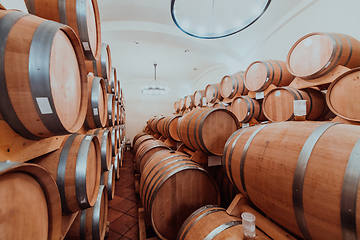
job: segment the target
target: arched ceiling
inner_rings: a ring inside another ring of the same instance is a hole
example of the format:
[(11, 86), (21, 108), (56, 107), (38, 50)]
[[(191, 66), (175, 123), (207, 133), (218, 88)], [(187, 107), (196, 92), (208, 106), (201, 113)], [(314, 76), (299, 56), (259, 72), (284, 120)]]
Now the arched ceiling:
[[(261, 18), (248, 28), (237, 34), (221, 39), (210, 40), (198, 39), (187, 35), (178, 29), (172, 21), (170, 11), (171, 0), (98, 0), (101, 19), (102, 33), (102, 41), (110, 45), (113, 63), (117, 70), (118, 77), (123, 84), (135, 84), (139, 89), (154, 80), (154, 63), (158, 63), (157, 78), (161, 83), (184, 93), (188, 90), (197, 79), (213, 69), (225, 66), (234, 72), (246, 69), (247, 65), (246, 58), (257, 46), (289, 19), (304, 7), (314, 1), (308, 0), (273, 0), (268, 9)], [(22, 0), (0, 0), (5, 7), (26, 11), (25, 5)]]

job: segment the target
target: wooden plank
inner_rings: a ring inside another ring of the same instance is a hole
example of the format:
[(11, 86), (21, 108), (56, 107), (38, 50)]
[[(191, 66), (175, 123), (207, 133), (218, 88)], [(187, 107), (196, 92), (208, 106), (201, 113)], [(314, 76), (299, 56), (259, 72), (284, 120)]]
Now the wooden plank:
[(2, 5), (0, 3), (0, 9), (5, 10), (7, 9)]
[(71, 226), (76, 218), (79, 212), (77, 212), (69, 215), (63, 215), (62, 218), (61, 237), (61, 239), (64, 239)]
[(226, 212), (231, 215), (235, 216), (240, 217), (243, 212), (249, 212), (256, 216), (256, 220), (255, 222), (257, 227), (259, 228), (269, 236), (274, 239), (279, 240), (295, 240), (295, 238), (272, 222), (261, 214), (249, 206), (249, 200), (242, 194), (237, 194), (234, 199), (228, 208)]
[(208, 155), (202, 151), (200, 150), (196, 150), (193, 155), (192, 155), (190, 159), (200, 164), (208, 164)]
[(138, 208), (138, 213), (139, 229), (139, 240), (146, 240), (146, 234), (145, 217), (145, 212), (144, 208)]
[(348, 68), (340, 65), (333, 70), (329, 73), (322, 77), (310, 80), (306, 80), (296, 77), (289, 86), (298, 89), (308, 88), (313, 87), (329, 84), (342, 74), (347, 71), (351, 69)]
[(172, 148), (176, 148), (177, 144), (177, 142), (169, 138), (167, 138), (164, 142), (166, 145)]
[(4, 161), (8, 160), (16, 162), (25, 162), (53, 151), (59, 149), (65, 137), (66, 136), (57, 136), (43, 139), (39, 140), (30, 140), (22, 137), (13, 131), (8, 124), (4, 121), (0, 119), (0, 133), (1, 131), (0, 140), (0, 161)]

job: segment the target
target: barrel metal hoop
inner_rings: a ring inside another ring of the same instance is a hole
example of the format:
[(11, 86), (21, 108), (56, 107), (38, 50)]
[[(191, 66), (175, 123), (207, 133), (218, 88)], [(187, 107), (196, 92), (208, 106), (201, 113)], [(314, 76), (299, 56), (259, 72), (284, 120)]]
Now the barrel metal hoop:
[[(76, 14), (78, 30), (79, 34), (79, 38), (81, 42), (84, 52), (84, 54), (88, 60), (96, 60), (92, 52), (92, 51), (89, 38), (87, 22), (87, 16), (86, 5), (87, 1), (83, 0), (76, 0)], [(85, 44), (86, 46), (83, 45)]]
[[(206, 119), (209, 115), (215, 111), (224, 111), (220, 109), (211, 109), (211, 108), (201, 113), (201, 114), (198, 118), (195, 123), (194, 130), (194, 139), (196, 143), (199, 148), (200, 149), (209, 154), (213, 154), (207, 149), (203, 140), (202, 133), (203, 125)], [(198, 132), (199, 139), (197, 138), (197, 134)], [(199, 123), (199, 119), (201, 118), (201, 120)], [(198, 124), (200, 126), (197, 128)]]
[(277, 85), (278, 86), (282, 85), (281, 84), (282, 79), (283, 75), (283, 71), (281, 65), (277, 62), (279, 61), (273, 61), (279, 66), (280, 72), (280, 76), (279, 81)]
[[(162, 177), (173, 169), (183, 165), (194, 164), (191, 162), (187, 162), (191, 160), (187, 159), (178, 159), (178, 160), (168, 163), (160, 168), (154, 175), (150, 180), (146, 190), (145, 193), (144, 198), (143, 196), (144, 202), (146, 199), (145, 205), (144, 203), (145, 210), (151, 211), (149, 209), (149, 208), (151, 201), (152, 194), (154, 189), (155, 188), (157, 183), (161, 180)], [(163, 169), (167, 166), (173, 163), (178, 163), (176, 162), (181, 162), (169, 168), (157, 177), (156, 180), (155, 177), (162, 169)], [(149, 189), (149, 185), (151, 184), (154, 179), (155, 179), (155, 180), (153, 184), (152, 185), (151, 189)], [(149, 194), (149, 197), (146, 196)]]
[[(101, 85), (101, 78), (97, 77), (94, 77), (93, 79), (91, 93), (91, 107), (92, 111), (91, 111), (94, 123), (97, 128), (101, 128), (102, 126), (100, 117), (99, 100), (99, 96)], [(96, 112), (97, 114), (95, 115), (94, 113)], [(94, 110), (97, 109), (96, 111)]]
[(352, 56), (353, 50), (352, 44), (349, 38), (345, 34), (341, 34), (344, 36), (342, 37), (345, 37), (349, 45), (350, 50), (349, 55), (347, 60), (343, 66), (347, 66), (347, 65), (349, 62)]
[(81, 240), (85, 240), (86, 238), (86, 215), (87, 209), (80, 211), (80, 222), (79, 235), (79, 239)]
[(63, 213), (67, 214), (71, 214), (72, 212), (69, 208), (66, 199), (65, 184), (66, 168), (68, 156), (71, 146), (73, 142), (78, 135), (79, 134), (71, 134), (66, 140), (60, 154), (58, 165), (56, 182), (59, 190), (61, 202), (62, 210)]
[[(97, 129), (96, 130), (93, 135), (96, 135), (96, 137), (101, 129), (99, 128)], [(108, 131), (108, 130), (107, 129), (107, 131)]]
[[(267, 61), (259, 61), (265, 66), (267, 73), (267, 80), (270, 80), (271, 83), (273, 80), (274, 79), (270, 79), (270, 69), (266, 62)], [(262, 91), (266, 89), (269, 84), (268, 85), (268, 81), (264, 81), (266, 82), (256, 91)]]
[(56, 34), (63, 25), (52, 21), (44, 21), (39, 25), (34, 34), (31, 43), (29, 54), (29, 82), (34, 105), (35, 108), (41, 121), (50, 132), (56, 135), (60, 135), (69, 134), (69, 131), (62, 124), (56, 111), (54, 100), (52, 95), (50, 77), (50, 62), (53, 40)]
[(242, 83), (242, 91), (240, 95), (244, 95), (244, 92), (246, 88), (245, 85), (245, 80), (243, 76), (241, 75), (240, 74), (242, 81), (243, 85)]
[[(197, 112), (198, 112), (202, 109), (199, 109), (197, 110), (191, 115), (187, 125), (186, 136), (187, 139), (190, 145), (189, 147), (193, 147), (191, 148), (196, 149), (193, 145), (190, 139), (189, 132), (190, 132), (189, 130), (191, 121)], [(197, 121), (195, 123), (194, 130), (195, 132)], [(196, 141), (196, 135), (194, 136), (195, 138)], [(197, 143), (197, 141), (194, 142)], [(199, 118), (201, 115), (198, 117)]]
[[(242, 131), (235, 139), (231, 146), (228, 158), (228, 165), (227, 167), (228, 171), (227, 171), (230, 181), (235, 185), (236, 185), (234, 180), (231, 167), (232, 157), (235, 147), (237, 143), (237, 142), (244, 133), (245, 132), (250, 128), (245, 128), (247, 129), (239, 129), (236, 133), (235, 131), (233, 138), (238, 132)], [(226, 163), (226, 159), (225, 157), (224, 163)], [(231, 139), (230, 137), (229, 139)], [(226, 169), (226, 166), (225, 167)]]
[(356, 240), (358, 239), (356, 219), (357, 202), (358, 190), (360, 178), (360, 163), (359, 159), (360, 155), (360, 138), (355, 145), (351, 153), (347, 164), (343, 182), (341, 194), (341, 202), (340, 209), (341, 223), (342, 235), (343, 239)]
[[(190, 217), (187, 219), (192, 219), (191, 216), (193, 216), (194, 217), (200, 213), (200, 212), (205, 211), (199, 216), (187, 227), (185, 231), (180, 239), (179, 237), (178, 240), (184, 240), (189, 232), (195, 224), (196, 224), (203, 218), (213, 213), (226, 211), (224, 210), (226, 209), (220, 208), (217, 206), (212, 205), (208, 205), (203, 208), (199, 209), (193, 213), (195, 215), (190, 215)], [(206, 212), (207, 208), (214, 208), (212, 209), (207, 211)], [(181, 232), (183, 231), (179, 231), (179, 234), (183, 233)]]
[(243, 96), (245, 97), (242, 97), (245, 101), (247, 105), (247, 113), (249, 113), (246, 117), (242, 122), (246, 122), (250, 121), (253, 117), (254, 116), (255, 108), (253, 100), (249, 97)]
[(313, 107), (313, 101), (311, 96), (308, 90), (304, 89), (301, 90), (305, 91), (308, 95), (310, 100), (310, 102), (309, 115), (312, 111)]
[(231, 99), (232, 98), (233, 98), (236, 93), (236, 91), (235, 86), (236, 88), (235, 81), (236, 77), (235, 75), (233, 76), (229, 75), (231, 76), (229, 76), (232, 82), (232, 90), (229, 96), (227, 97)]
[(272, 70), (272, 74), (270, 83), (269, 84), (269, 85), (273, 83), (275, 75), (275, 71), (274, 67), (270, 61), (266, 61), (270, 66)]
[(67, 17), (66, 4), (66, 0), (58, 0), (58, 7), (59, 15), (59, 19), (62, 24), (68, 25)]
[(0, 19), (0, 46), (2, 46), (0, 49), (0, 112), (4, 119), (9, 125), (13, 130), (22, 136), (29, 139), (39, 139), (39, 137), (30, 132), (22, 123), (18, 117), (15, 111), (10, 98), (7, 86), (5, 72), (5, 56), (6, 46), (9, 34), (12, 28), (20, 18), (29, 15), (21, 12), (11, 12), (6, 15)]
[(242, 221), (231, 221), (226, 223), (225, 223), (216, 228), (207, 235), (204, 239), (205, 240), (211, 240), (215, 238), (216, 236), (222, 232), (227, 229), (235, 226), (243, 224), (242, 223)]
[[(99, 190), (96, 202), (94, 206), (93, 206), (92, 225), (92, 239), (95, 240), (99, 240), (101, 239), (100, 226), (100, 218), (101, 206), (101, 202), (102, 200), (105, 201), (106, 197), (105, 199), (102, 199), (105, 187), (106, 186), (102, 185), (99, 188)], [(107, 194), (106, 192), (105, 194)]]
[(26, 0), (25, 2), (27, 9), (30, 14), (36, 15), (34, 0)]
[[(108, 138), (109, 130), (104, 130), (102, 134), (101, 143), (101, 161), (102, 169), (104, 170), (108, 170), (107, 161), (107, 143)], [(96, 137), (98, 133), (97, 133), (93, 135), (96, 135)], [(99, 128), (98, 130), (100, 130)]]
[(108, 56), (107, 47), (108, 45), (104, 43), (102, 43), (101, 49), (100, 60), (100, 64), (101, 74), (103, 78), (108, 80), (109, 82), (109, 76), (107, 76), (107, 68), (106, 64)]
[(240, 176), (242, 187), (246, 195), (248, 196), (245, 183), (244, 170), (245, 160), (248, 150), (249, 147), (252, 141), (259, 132), (265, 127), (271, 125), (269, 124), (265, 125), (263, 125), (259, 127), (253, 132), (249, 138), (244, 146), (244, 148), (241, 156), (240, 163)]
[(116, 147), (115, 143), (116, 145), (116, 139), (115, 141), (116, 137), (116, 134), (115, 129), (112, 129), (111, 134), (112, 151), (112, 157), (115, 157), (116, 155)]
[(110, 198), (111, 195), (111, 199), (108, 200), (112, 200), (112, 194), (113, 190), (112, 190), (114, 186), (113, 184), (115, 183), (112, 181), (114, 173), (114, 169), (113, 171), (114, 168), (110, 167), (110, 169), (108, 171), (108, 176), (107, 189), (107, 193)]
[(91, 135), (85, 135), (82, 140), (80, 144), (78, 153), (77, 157), (75, 175), (75, 187), (78, 205), (79, 205), (80, 209), (85, 209), (91, 206), (88, 199), (87, 192), (86, 180), (87, 160), (90, 149), (90, 145), (92, 141), (95, 136)]
[(97, 63), (97, 61), (95, 60), (93, 61), (92, 62), (94, 74), (96, 76), (98, 76)]
[(331, 127), (338, 123), (326, 123), (323, 124), (313, 131), (304, 144), (298, 158), (297, 163), (295, 170), (293, 182), (293, 202), (295, 218), (299, 229), (305, 239), (311, 240), (312, 238), (308, 230), (305, 218), (303, 202), (303, 190), (304, 184), (307, 165), (310, 157), (315, 146), (317, 142), (324, 133)]
[[(325, 35), (331, 40), (332, 44), (332, 53), (328, 62), (328, 63), (319, 70), (314, 74), (311, 76), (316, 77), (318, 77), (317, 74), (321, 73), (321, 75), (324, 75), (328, 73), (333, 70), (333, 69), (336, 65), (337, 64), (333, 64), (333, 67), (330, 68), (326, 71), (325, 71), (334, 61), (335, 55), (336, 57), (337, 50), (336, 48), (337, 44), (335, 38), (331, 35), (333, 34), (324, 33), (324, 35)], [(340, 52), (338, 58), (336, 62), (338, 62), (342, 52), (342, 46), (341, 41), (339, 41), (340, 47)], [(323, 72), (324, 70), (325, 72)]]
[[(163, 145), (154, 145), (152, 146), (148, 147), (150, 148), (144, 148), (144, 150), (140, 156), (139, 157), (139, 169), (142, 161), (143, 161), (144, 155), (146, 155), (150, 150), (158, 148), (167, 148), (168, 150), (172, 150), (168, 147)], [(140, 172), (140, 169), (139, 170)]]
[[(180, 167), (178, 166), (180, 166), (185, 164), (180, 164), (176, 166), (179, 168), (171, 172), (163, 178), (161, 178), (161, 180), (156, 187), (152, 192), (155, 193), (151, 195), (150, 201), (148, 207), (148, 211), (151, 217), (152, 215), (152, 210), (151, 210), (153, 203), (155, 199), (156, 194), (162, 186), (169, 178), (178, 173), (183, 171), (191, 169), (196, 170), (202, 171), (203, 173), (207, 173), (206, 171), (197, 164), (193, 163), (184, 163), (188, 165)], [(163, 176), (162, 174), (161, 177)], [(152, 220), (152, 217), (151, 218)]]
[(108, 94), (108, 100), (107, 98), (108, 106), (108, 112), (107, 116), (108, 124), (109, 126), (113, 126), (113, 119), (112, 114), (113, 116), (112, 107), (113, 106), (112, 102), (114, 94)]

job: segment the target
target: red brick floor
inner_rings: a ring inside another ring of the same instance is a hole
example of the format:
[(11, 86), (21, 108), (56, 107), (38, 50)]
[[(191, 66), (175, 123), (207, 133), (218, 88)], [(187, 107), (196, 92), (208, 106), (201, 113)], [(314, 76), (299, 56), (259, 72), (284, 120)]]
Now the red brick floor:
[(135, 240), (139, 239), (138, 212), (138, 208), (142, 206), (138, 195), (135, 195), (135, 184), (133, 164), (133, 160), (134, 154), (130, 151), (126, 151), (124, 155), (123, 164), (122, 168), (120, 168), (120, 180), (116, 181), (115, 194), (115, 198), (109, 202), (108, 219), (110, 223), (110, 232), (107, 240)]

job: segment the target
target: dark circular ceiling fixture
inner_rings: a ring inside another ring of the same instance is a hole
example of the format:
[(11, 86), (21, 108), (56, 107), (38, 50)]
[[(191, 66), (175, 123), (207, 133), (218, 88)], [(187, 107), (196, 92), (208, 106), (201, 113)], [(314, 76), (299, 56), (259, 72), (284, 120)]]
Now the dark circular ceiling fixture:
[(191, 36), (204, 39), (213, 39), (225, 37), (239, 32), (248, 27), (261, 17), (267, 9), (271, 2), (271, 0), (171, 0), (171, 12), (172, 18), (177, 27), (185, 33)]

